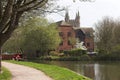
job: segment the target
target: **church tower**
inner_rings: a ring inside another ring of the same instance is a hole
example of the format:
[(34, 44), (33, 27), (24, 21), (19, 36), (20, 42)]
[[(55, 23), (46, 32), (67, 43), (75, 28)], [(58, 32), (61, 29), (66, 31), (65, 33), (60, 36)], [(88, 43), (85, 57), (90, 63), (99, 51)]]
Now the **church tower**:
[(80, 17), (79, 10), (77, 14), (76, 12), (75, 24), (76, 27), (80, 27)]
[(69, 23), (69, 15), (68, 11), (66, 11), (65, 18), (65, 22)]

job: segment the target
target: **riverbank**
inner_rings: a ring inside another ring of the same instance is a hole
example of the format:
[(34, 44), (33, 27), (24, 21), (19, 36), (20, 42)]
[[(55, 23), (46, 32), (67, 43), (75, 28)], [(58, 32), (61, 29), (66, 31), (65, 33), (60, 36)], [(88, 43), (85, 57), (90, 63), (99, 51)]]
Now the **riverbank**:
[(85, 61), (92, 60), (91, 57), (86, 54), (85, 54), (81, 56), (44, 56), (37, 58), (28, 58), (28, 60), (44, 60), (53, 61), (51, 60), (56, 61)]
[(2, 73), (0, 75), (0, 80), (11, 80), (12, 75), (11, 74), (9, 70), (4, 67), (2, 67)]
[(27, 62), (15, 61), (7, 61), (13, 63), (27, 66), (32, 67), (36, 69), (40, 70), (45, 73), (45, 74), (49, 76), (55, 80), (92, 80), (88, 78), (87, 77), (80, 75), (68, 69), (59, 67), (54, 65), (53, 65), (39, 64), (31, 62)]
[(96, 55), (91, 55), (83, 54), (85, 55), (77, 56), (47, 56), (36, 58), (32, 58), (34, 59), (31, 58), (27, 60), (42, 60), (55, 61), (120, 61), (120, 55), (112, 54)]

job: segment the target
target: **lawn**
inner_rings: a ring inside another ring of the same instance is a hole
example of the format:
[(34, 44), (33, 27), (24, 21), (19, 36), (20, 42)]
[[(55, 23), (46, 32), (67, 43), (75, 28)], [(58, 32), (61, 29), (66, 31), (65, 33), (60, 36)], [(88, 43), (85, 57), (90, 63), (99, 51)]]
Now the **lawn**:
[(92, 80), (84, 76), (78, 74), (66, 68), (59, 67), (54, 65), (40, 64), (31, 62), (17, 61), (7, 61), (13, 63), (27, 66), (32, 67), (39, 70), (43, 71), (45, 74), (49, 76), (55, 80)]
[(2, 74), (0, 74), (0, 80), (11, 80), (12, 75), (11, 74), (6, 68), (2, 67)]

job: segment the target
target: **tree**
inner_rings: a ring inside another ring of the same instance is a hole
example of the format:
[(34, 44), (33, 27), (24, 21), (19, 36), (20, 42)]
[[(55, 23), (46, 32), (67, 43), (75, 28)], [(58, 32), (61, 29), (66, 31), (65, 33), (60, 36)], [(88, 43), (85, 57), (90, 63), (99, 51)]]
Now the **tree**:
[(33, 56), (31, 57), (37, 56), (38, 58), (41, 54), (43, 55), (49, 51), (49, 50), (53, 50), (57, 48), (55, 47), (58, 47), (60, 40), (60, 39), (57, 28), (56, 29), (56, 25), (48, 23), (47, 20), (43, 19), (38, 17), (39, 18), (32, 18), (26, 22), (26, 24), (22, 26), (15, 30), (11, 38), (7, 41), (3, 47), (4, 52), (6, 50), (7, 50), (15, 52), (16, 50), (18, 51), (22, 50), (25, 54), (26, 52), (29, 57), (30, 57), (31, 54)]
[(115, 23), (114, 27), (115, 25), (114, 30), (113, 35), (114, 33), (113, 37), (114, 45), (118, 45), (120, 42), (120, 20), (116, 20)]
[(96, 26), (96, 31), (95, 29), (96, 33), (96, 36), (97, 48), (100, 50), (104, 51), (104, 53), (108, 53), (108, 54), (112, 52), (114, 50), (115, 52), (115, 47), (118, 47), (120, 44), (120, 21), (119, 20), (115, 20), (115, 19), (109, 17), (105, 17), (103, 20), (98, 22), (95, 26)]
[(97, 42), (97, 46), (99, 50), (104, 50), (107, 54), (109, 50), (110, 51), (111, 51), (111, 47), (109, 47), (113, 44), (111, 44), (112, 42), (113, 34), (114, 22), (112, 18), (106, 17), (101, 21), (100, 21), (95, 25), (96, 27), (96, 34)]
[(76, 44), (76, 38), (70, 37), (69, 38), (70, 44), (71, 44), (74, 49), (74, 45)]
[(22, 50), (21, 49), (24, 38), (24, 35), (22, 33), (23, 28), (21, 27), (18, 28), (13, 32), (11, 36), (5, 43), (2, 47), (2, 52), (15, 53), (22, 53)]
[(24, 13), (30, 12), (31, 10), (35, 10), (40, 9), (41, 13), (47, 6), (48, 9), (48, 2), (50, 2), (50, 0), (0, 0), (0, 72), (1, 70), (1, 49), (3, 45), (10, 37), (12, 33), (18, 26), (20, 19)]
[[(52, 24), (50, 25), (46, 20), (42, 20), (35, 18), (36, 19), (32, 19), (29, 21), (28, 22), (25, 26), (29, 28), (25, 28), (29, 30), (25, 30), (25, 32), (23, 32), (25, 35), (25, 39), (23, 45), (24, 45), (23, 47), (23, 51), (24, 49), (25, 53), (29, 53), (30, 54), (31, 52), (32, 56), (36, 56), (36, 57), (42, 56), (50, 50), (52, 50), (56, 49), (56, 46), (57, 48), (60, 42), (60, 39), (57, 28), (55, 26), (57, 25)], [(34, 29), (32, 28), (34, 25)], [(36, 52), (36, 55), (35, 54)]]
[(32, 30), (26, 34), (24, 45), (24, 48), (23, 46), (25, 53), (31, 53), (31, 51), (33, 55), (34, 54), (36, 53), (36, 56), (39, 57), (41, 55), (42, 56), (46, 55), (44, 54), (46, 53), (50, 50), (52, 50), (56, 49), (57, 46), (58, 48), (60, 38), (59, 40), (59, 38), (58, 31), (57, 33), (55, 28), (52, 28), (52, 31), (50, 27), (50, 29), (46, 27), (39, 27), (39, 28)]
[[(18, 25), (20, 18), (25, 11), (28, 11), (32, 9), (36, 9), (35, 8), (44, 6), (48, 1), (49, 0), (0, 0), (0, 69), (1, 67), (1, 49), (3, 45), (9, 38), (12, 33), (18, 26)], [(0, 70), (1, 72), (1, 68)]]

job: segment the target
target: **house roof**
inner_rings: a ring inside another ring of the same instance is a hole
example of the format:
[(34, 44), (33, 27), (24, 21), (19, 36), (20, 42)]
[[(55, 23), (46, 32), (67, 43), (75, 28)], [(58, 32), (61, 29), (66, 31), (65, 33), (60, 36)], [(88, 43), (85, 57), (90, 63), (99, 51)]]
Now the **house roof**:
[(62, 20), (55, 23), (58, 24), (56, 25), (60, 26), (62, 22)]
[(93, 33), (94, 32), (93, 28), (89, 27), (90, 28), (81, 28), (81, 30), (85, 33)]
[[(61, 21), (56, 22), (57, 25), (58, 25), (59, 28), (61, 25), (72, 26), (74, 30), (76, 31), (76, 30), (81, 30), (84, 34), (93, 34), (94, 31), (92, 27), (74, 27), (73, 23), (71, 23), (71, 22), (74, 22), (74, 20), (70, 20), (70, 23), (65, 22), (65, 21), (61, 20)], [(70, 24), (71, 23), (71, 24)]]
[(64, 25), (68, 26), (72, 25), (64, 21), (59, 21), (55, 23), (59, 26)]

